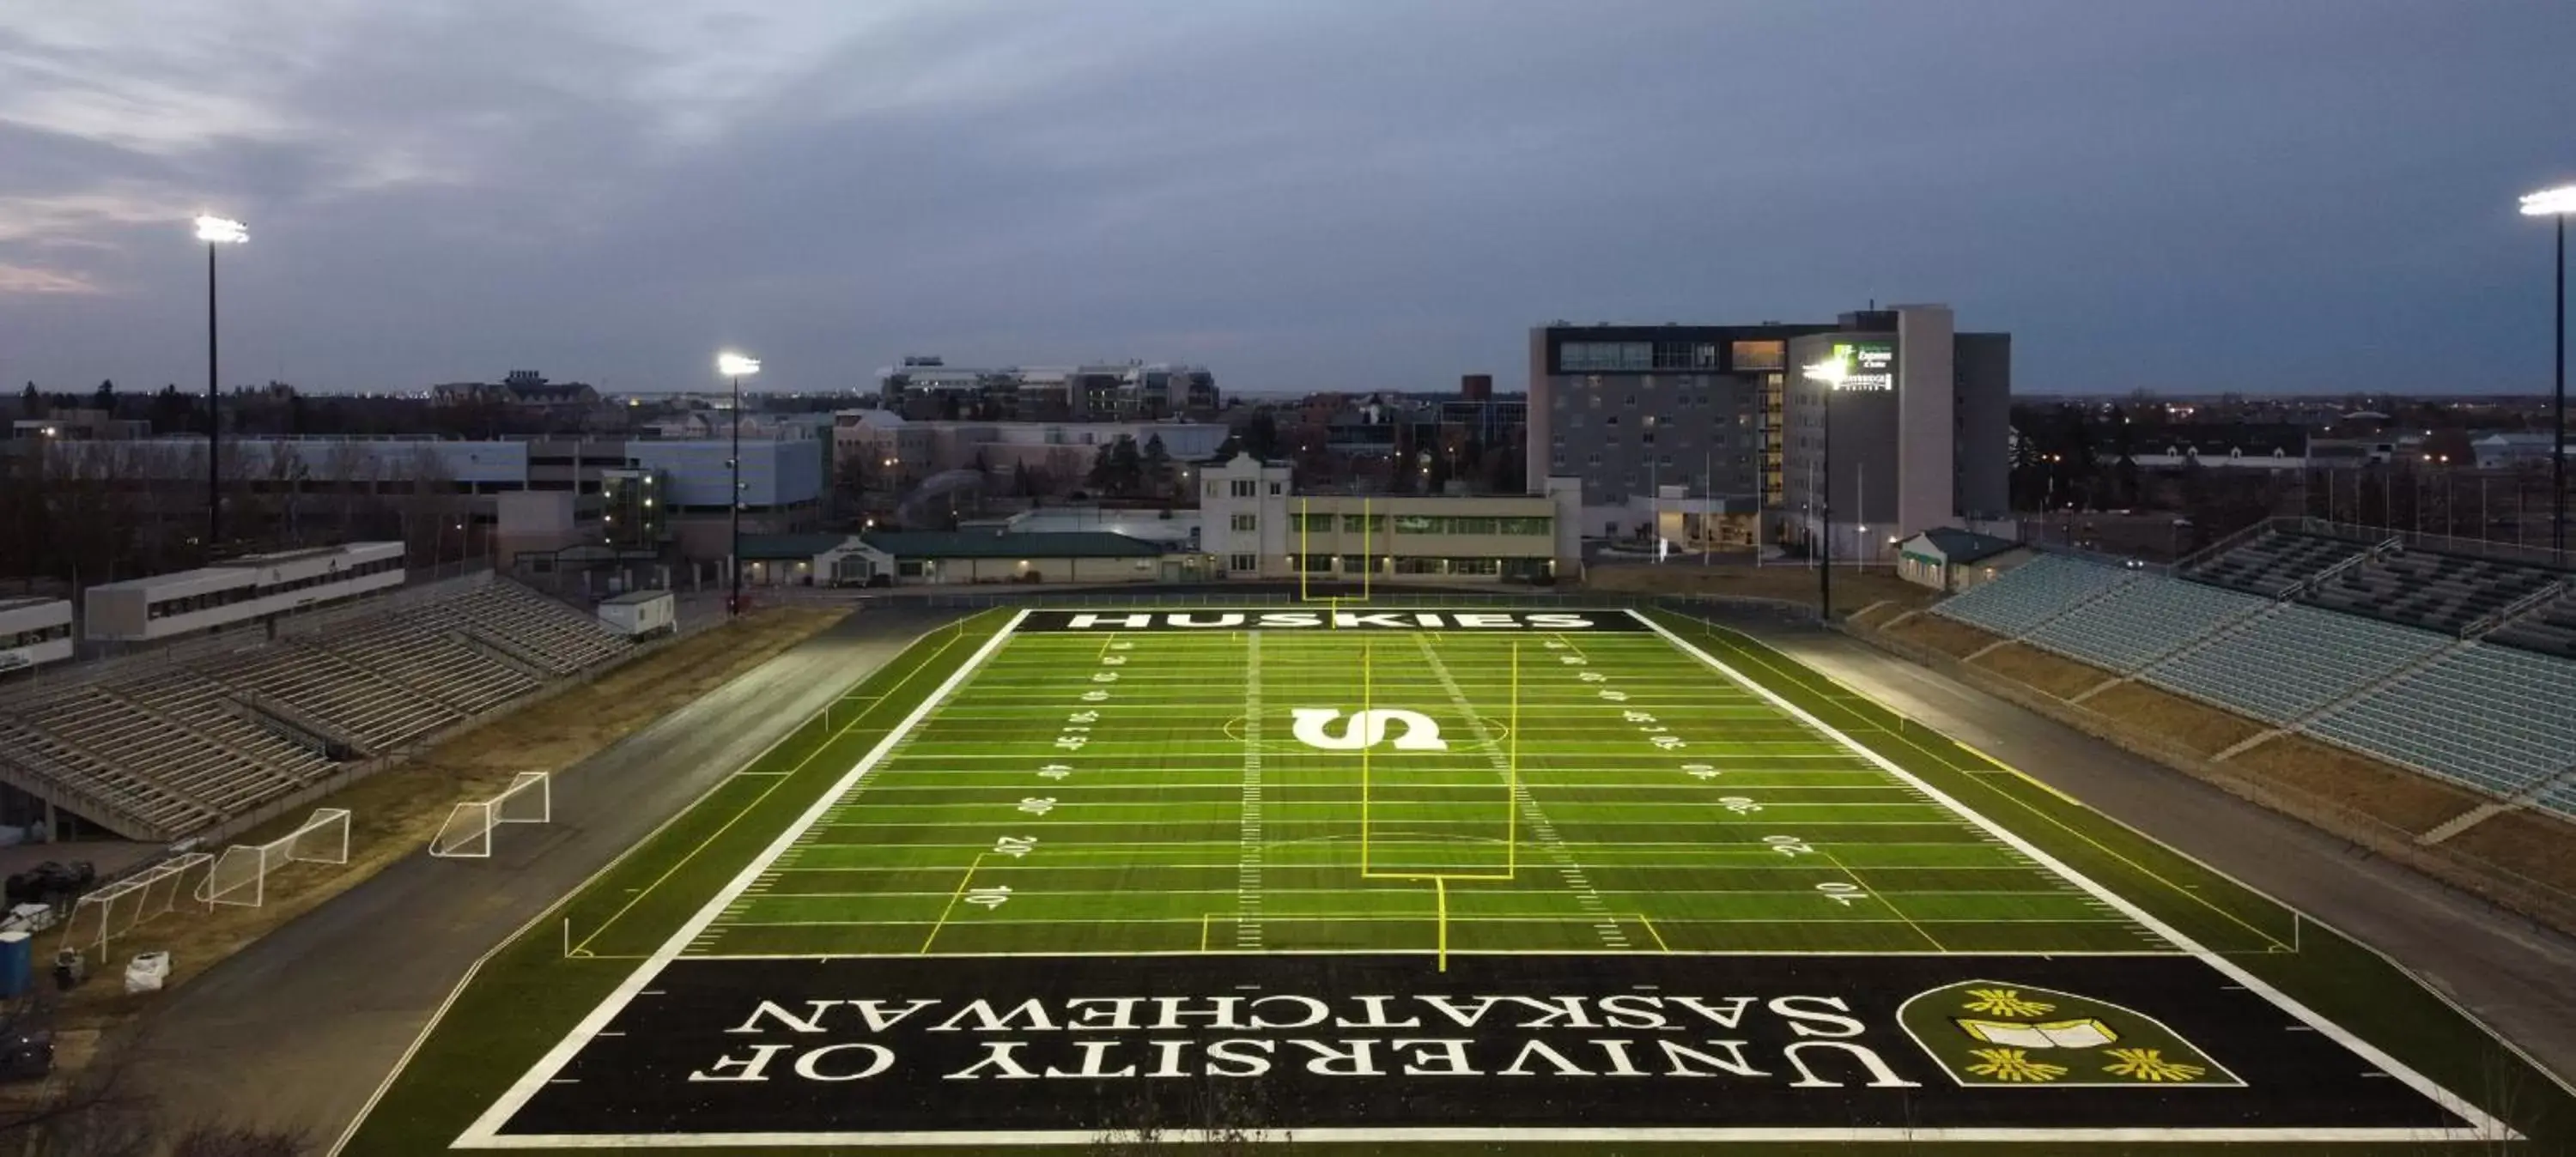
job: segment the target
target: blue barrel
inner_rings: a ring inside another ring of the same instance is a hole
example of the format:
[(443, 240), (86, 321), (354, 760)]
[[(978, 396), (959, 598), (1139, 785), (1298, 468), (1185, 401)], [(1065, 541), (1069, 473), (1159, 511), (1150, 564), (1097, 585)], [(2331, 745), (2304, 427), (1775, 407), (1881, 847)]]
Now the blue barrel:
[(33, 985), (33, 942), (29, 933), (22, 931), (0, 932), (0, 998), (15, 998), (26, 994)]

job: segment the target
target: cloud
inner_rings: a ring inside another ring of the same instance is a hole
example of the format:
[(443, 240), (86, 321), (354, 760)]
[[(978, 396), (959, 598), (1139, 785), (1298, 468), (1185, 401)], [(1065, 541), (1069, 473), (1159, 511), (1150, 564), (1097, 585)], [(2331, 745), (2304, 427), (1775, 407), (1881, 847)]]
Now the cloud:
[(86, 295), (102, 293), (100, 289), (80, 274), (0, 263), (0, 295)]
[[(1547, 319), (1748, 320), (1827, 317), (1871, 298), (1952, 300), (1966, 326), (2015, 330), (2024, 389), (2503, 387), (2541, 366), (2523, 333), (2538, 242), (2509, 199), (2567, 162), (2549, 151), (2576, 110), (2545, 46), (2576, 40), (2576, 8), (2530, 5), (2463, 22), (2401, 0), (2073, 5), (2027, 0), (1801, 6), (1719, 0), (1612, 0), (1577, 6), (1434, 0), (1263, 5), (1033, 0), (471, 0), (433, 5), (257, 0), (195, 6), (98, 0), (0, 14), (0, 262), (88, 290), (47, 290), (44, 312), (0, 311), (0, 378), (167, 380), (194, 354), (202, 260), (182, 221), (203, 208), (248, 220), (254, 244), (225, 258), (225, 348), (247, 365), (321, 388), (401, 387), (531, 365), (620, 387), (694, 387), (718, 344), (760, 352), (773, 387), (856, 385), (905, 352), (1011, 362), (1205, 357), (1229, 386), (1436, 387), (1478, 370), (1517, 379), (1528, 324)], [(2417, 346), (2385, 340), (2430, 324), (2450, 336)]]

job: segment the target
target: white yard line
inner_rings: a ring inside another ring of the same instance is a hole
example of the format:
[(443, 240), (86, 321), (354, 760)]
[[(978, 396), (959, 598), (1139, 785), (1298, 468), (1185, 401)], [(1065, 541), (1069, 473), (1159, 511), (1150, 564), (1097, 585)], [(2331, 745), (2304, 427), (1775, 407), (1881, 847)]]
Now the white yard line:
[(1425, 634), (1414, 635), (1428, 667), (1468, 725), (1497, 772), (1503, 774), (1512, 791), (1512, 805), (1520, 809), (1539, 847), (1551, 861), (1560, 883), (1574, 895), (1606, 947), (1625, 951), (1631, 946), (1616, 916), (1608, 907), (1524, 784), (1510, 780), (1511, 768), (1501, 745), (1497, 743), (1473, 702), (1465, 694)]
[(1237, 897), (1236, 949), (1258, 952), (1262, 947), (1261, 908), (1263, 898), (1262, 873), (1264, 849), (1262, 826), (1262, 634), (1258, 631), (1244, 632), (1243, 674), (1245, 685), (1242, 749), (1240, 845), (1235, 893)]

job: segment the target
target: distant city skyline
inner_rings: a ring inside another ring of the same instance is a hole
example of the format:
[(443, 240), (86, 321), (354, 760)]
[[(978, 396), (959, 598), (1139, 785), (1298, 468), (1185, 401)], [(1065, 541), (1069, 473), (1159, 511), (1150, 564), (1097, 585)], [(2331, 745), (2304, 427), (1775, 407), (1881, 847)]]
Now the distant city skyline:
[(1227, 394), (1443, 389), (1479, 371), (1517, 392), (1534, 323), (1822, 321), (1870, 301), (1938, 301), (2014, 337), (2021, 392), (2538, 393), (2549, 384), (2548, 226), (2514, 212), (2520, 194), (2576, 179), (2576, 88), (2563, 80), (2576, 7), (2361, 0), (2081, 5), (2032, 0), (1802, 4), (1671, 0), (1583, 5), (1043, 3), (531, 3), (410, 8), (344, 0), (236, 4), (19, 6), (0, 26), (0, 383), (53, 390), (203, 388), (205, 260), (188, 218), (205, 211), (245, 221), (251, 241), (223, 255), (226, 384), (282, 379), (317, 392), (401, 391), (532, 367), (618, 393), (713, 389), (718, 348), (762, 357), (764, 390), (864, 389), (906, 353), (1025, 365), (1129, 357), (1207, 364)]

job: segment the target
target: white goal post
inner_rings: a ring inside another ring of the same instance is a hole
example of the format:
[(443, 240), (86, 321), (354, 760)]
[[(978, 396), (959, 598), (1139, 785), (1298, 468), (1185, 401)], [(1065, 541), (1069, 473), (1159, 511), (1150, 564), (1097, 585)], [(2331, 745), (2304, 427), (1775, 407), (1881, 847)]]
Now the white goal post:
[(278, 839), (259, 845), (236, 844), (225, 848), (196, 890), (196, 899), (209, 904), (230, 904), (255, 907), (263, 905), (266, 877), (291, 862), (346, 864), (348, 859), (350, 811), (336, 807), (315, 810), (302, 825)]
[(547, 772), (524, 772), (515, 774), (508, 788), (491, 798), (456, 804), (429, 845), (430, 856), (441, 858), (487, 858), (492, 855), (495, 830), (504, 824), (551, 823), (551, 780)]
[(170, 912), (187, 886), (188, 877), (212, 863), (213, 855), (192, 852), (175, 856), (79, 897), (65, 921), (62, 947), (77, 949), (86, 953), (95, 947), (99, 961), (106, 962), (112, 941), (143, 923)]

